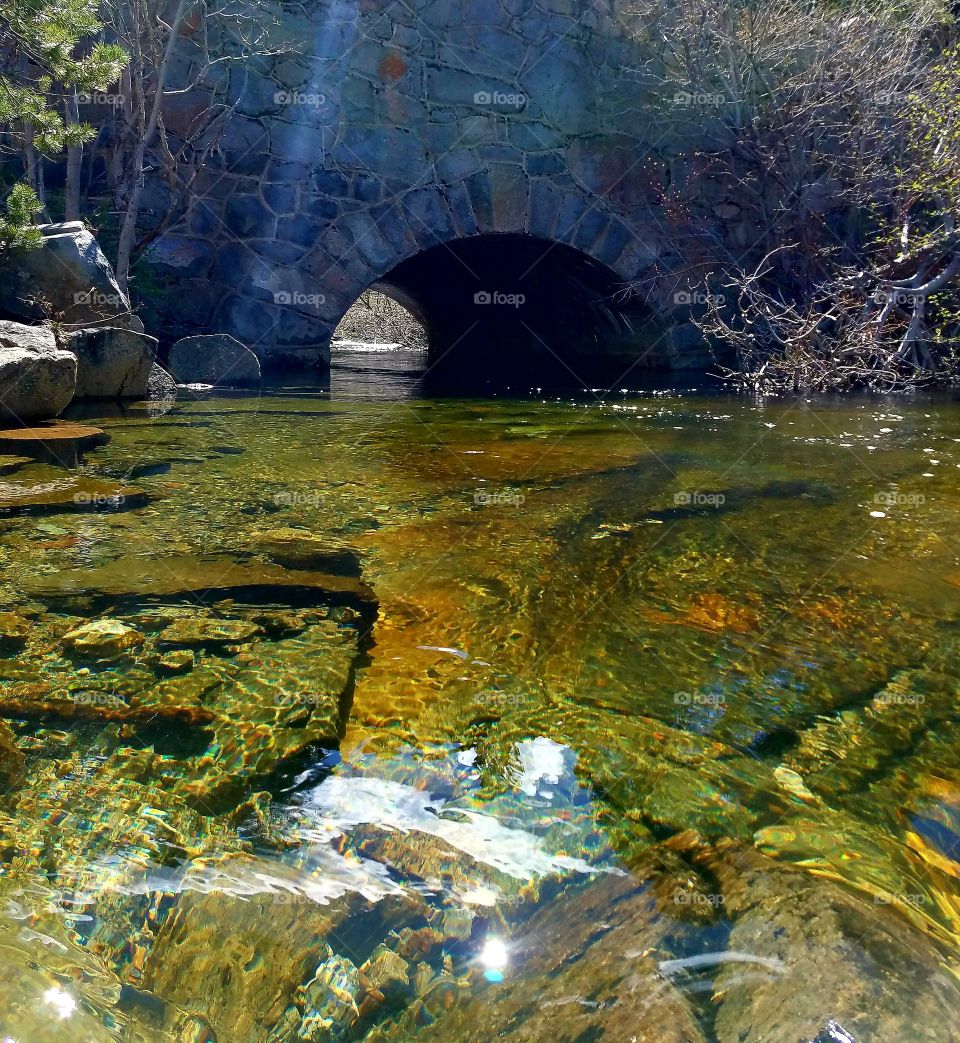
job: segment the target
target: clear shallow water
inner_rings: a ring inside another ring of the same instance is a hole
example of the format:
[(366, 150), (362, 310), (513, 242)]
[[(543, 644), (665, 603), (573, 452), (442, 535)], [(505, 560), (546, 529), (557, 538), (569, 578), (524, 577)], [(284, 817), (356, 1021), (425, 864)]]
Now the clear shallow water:
[(639, 1039), (957, 1039), (960, 623), (960, 408), (948, 400), (765, 403), (664, 393), (540, 400), (417, 399), (415, 377), (353, 357), (332, 377), (332, 391), (195, 397), (158, 416), (143, 407), (96, 419), (112, 440), (77, 468), (0, 459), (0, 587), (4, 603), (0, 757), (6, 787), (0, 809), (0, 1031), (14, 1040)]

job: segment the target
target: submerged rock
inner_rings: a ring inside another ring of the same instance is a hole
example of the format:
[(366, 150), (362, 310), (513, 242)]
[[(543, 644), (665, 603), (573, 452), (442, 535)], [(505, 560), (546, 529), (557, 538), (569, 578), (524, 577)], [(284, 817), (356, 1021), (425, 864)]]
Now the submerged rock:
[(157, 342), (155, 338), (130, 330), (107, 327), (95, 327), (69, 332), (63, 339), (63, 346), (77, 357), (76, 397), (88, 399), (146, 398), (148, 381), (156, 352)]
[(265, 531), (255, 538), (254, 546), (272, 560), (285, 567), (297, 569), (317, 569), (341, 576), (360, 577), (362, 569), (358, 554), (350, 548), (336, 544), (307, 530), (290, 527), (282, 527)]
[(69, 352), (58, 348), (52, 331), (42, 327), (32, 327), (0, 320), (0, 420), (20, 422), (33, 419), (55, 417), (66, 407), (74, 396), (77, 378), (77, 359)]
[[(704, 861), (721, 883), (725, 912), (734, 922), (725, 953), (717, 954), (714, 999), (720, 1003), (715, 1025), (719, 1043), (758, 1043), (770, 1040), (812, 1040), (818, 1037), (863, 1040), (905, 1040), (943, 1043), (960, 1038), (960, 988), (948, 965), (929, 937), (900, 918), (890, 907), (864, 901), (833, 884), (775, 863), (750, 848), (728, 843)], [(848, 1035), (826, 1036), (831, 1022)]]
[(238, 563), (233, 556), (226, 554), (195, 555), (175, 554), (150, 558), (137, 555), (122, 556), (101, 566), (88, 569), (82, 573), (37, 575), (27, 578), (31, 591), (38, 595), (75, 594), (87, 591), (112, 595), (179, 595), (201, 591), (208, 599), (214, 591), (224, 597), (237, 597), (249, 588), (310, 588), (330, 594), (344, 595), (373, 606), (376, 602), (373, 590), (361, 580), (312, 570), (290, 571), (276, 565)]
[(172, 346), (168, 361), (168, 368), (178, 383), (236, 386), (247, 386), (258, 385), (261, 380), (260, 360), (249, 348), (228, 334), (183, 337)]
[(144, 635), (134, 628), (116, 619), (100, 619), (81, 626), (65, 634), (62, 640), (65, 646), (78, 654), (96, 659), (110, 659), (115, 658), (132, 649), (140, 647), (144, 642)]
[(16, 744), (16, 736), (7, 723), (0, 721), (0, 780), (8, 783), (22, 771), (24, 756)]
[[(298, 989), (294, 1002), (301, 1015), (294, 1039), (318, 1043), (349, 1038), (349, 1032), (359, 1016), (357, 1000), (360, 989), (359, 973), (355, 965), (347, 958), (328, 950), (328, 954), (318, 966), (312, 979)], [(279, 1041), (283, 1035), (274, 1037)]]
[(491, 983), (478, 988), (472, 998), (460, 1002), (453, 1010), (436, 1012), (436, 1025), (424, 1032), (423, 1039), (483, 1043), (493, 1039), (529, 1043), (545, 1040), (635, 1041), (645, 1043), (705, 1043), (705, 1038), (684, 996), (660, 972), (650, 953), (672, 926), (652, 894), (628, 877), (605, 875), (583, 887), (573, 888), (537, 912), (514, 941), (488, 942), (484, 951), (491, 953), (487, 968), (503, 954), (502, 967), (488, 974)]
[(197, 617), (179, 619), (164, 628), (158, 639), (158, 644), (162, 646), (220, 646), (248, 642), (263, 631), (255, 624), (239, 620)]
[(78, 464), (83, 451), (107, 443), (110, 437), (99, 428), (67, 421), (48, 421), (32, 427), (17, 427), (0, 430), (0, 451), (21, 454), (29, 454), (34, 457), (50, 460), (72, 468)]
[(32, 629), (31, 624), (16, 613), (8, 611), (0, 611), (0, 650), (4, 647), (19, 647), (26, 643)]
[(158, 657), (156, 665), (160, 670), (169, 673), (182, 673), (192, 668), (194, 664), (194, 653), (187, 649), (173, 649)]
[(395, 1005), (407, 1000), (410, 994), (410, 964), (386, 945), (380, 945), (360, 968), (360, 979), (364, 989), (369, 993), (376, 992), (379, 996), (379, 1003)]
[(0, 458), (0, 475), (6, 475), (14, 473), (26, 465), (34, 462), (30, 457), (19, 455), (2, 455)]
[[(236, 1043), (301, 1043), (306, 1040), (331, 1040), (356, 1020), (361, 978), (353, 962), (332, 950), (347, 919), (356, 925), (368, 917), (370, 930), (388, 932), (391, 925), (414, 921), (423, 916), (423, 901), (416, 895), (367, 901), (353, 890), (349, 880), (339, 879), (337, 864), (328, 864), (329, 874), (299, 870), (247, 855), (235, 855), (198, 864), (179, 895), (172, 915), (160, 930), (144, 969), (143, 986), (184, 1008), (200, 1012), (221, 1039)], [(359, 865), (351, 862), (349, 872), (359, 871)]]
[(33, 484), (0, 481), (0, 514), (5, 513), (35, 515), (80, 511), (112, 511), (143, 506), (149, 501), (147, 494), (141, 490), (114, 483), (88, 475), (80, 475), (71, 477)]

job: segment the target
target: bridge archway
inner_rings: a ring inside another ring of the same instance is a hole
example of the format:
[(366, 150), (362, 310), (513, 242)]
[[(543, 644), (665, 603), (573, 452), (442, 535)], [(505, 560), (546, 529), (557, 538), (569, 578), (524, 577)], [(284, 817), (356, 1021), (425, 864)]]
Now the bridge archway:
[(426, 332), (428, 345), (427, 372), (433, 384), (471, 387), (537, 381), (551, 385), (580, 384), (599, 374), (616, 370), (627, 344), (634, 344), (650, 318), (626, 297), (622, 280), (615, 272), (570, 245), (517, 233), (491, 233), (440, 243), (408, 257), (383, 274), (371, 287), (397, 300), (420, 321)]

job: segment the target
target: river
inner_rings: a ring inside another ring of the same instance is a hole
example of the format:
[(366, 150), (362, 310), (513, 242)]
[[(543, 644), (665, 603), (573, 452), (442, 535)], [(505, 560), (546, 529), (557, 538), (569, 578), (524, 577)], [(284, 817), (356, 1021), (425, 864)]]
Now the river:
[(960, 407), (950, 396), (882, 400), (758, 400), (693, 390), (502, 394), (486, 398), (427, 397), (419, 373), (399, 354), (341, 354), (328, 388), (271, 387), (258, 394), (185, 393), (173, 406), (84, 411), (111, 439), (72, 468), (40, 459), (0, 458), (1, 731), (0, 736), (0, 973), (8, 984), (0, 1032), (13, 1041), (541, 1040), (960, 1040), (956, 976), (960, 938), (960, 530)]

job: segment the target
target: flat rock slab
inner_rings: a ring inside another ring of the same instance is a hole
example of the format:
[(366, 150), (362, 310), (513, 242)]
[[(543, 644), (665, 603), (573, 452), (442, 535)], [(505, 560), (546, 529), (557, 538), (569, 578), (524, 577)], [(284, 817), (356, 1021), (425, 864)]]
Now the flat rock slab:
[(87, 476), (72, 477), (39, 483), (0, 481), (0, 515), (9, 514), (40, 515), (54, 513), (128, 510), (146, 505), (150, 497), (142, 490)]
[(341, 546), (311, 532), (290, 527), (279, 527), (254, 535), (251, 547), (286, 568), (317, 569), (337, 575), (358, 578), (363, 570), (357, 552), (349, 547)]
[(720, 1003), (714, 1028), (718, 1043), (812, 1039), (903, 1040), (943, 1043), (960, 1038), (960, 989), (947, 961), (929, 936), (907, 923), (891, 906), (865, 900), (826, 880), (770, 860), (754, 850), (731, 843), (703, 859), (723, 890), (725, 913), (734, 923), (726, 948), (733, 953), (749, 954), (753, 965), (718, 959), (713, 998)]
[(29, 582), (31, 592), (38, 595), (55, 595), (96, 594), (145, 598), (153, 596), (175, 596), (201, 592), (215, 591), (223, 597), (236, 596), (242, 589), (303, 587), (371, 604), (376, 602), (374, 590), (361, 580), (312, 570), (289, 570), (275, 565), (239, 562), (231, 556), (225, 555), (177, 555), (163, 558), (124, 557), (97, 568), (33, 576)]
[(17, 427), (0, 430), (0, 452), (16, 454), (28, 454), (32, 457), (53, 461), (75, 467), (83, 451), (109, 443), (109, 436), (102, 430), (92, 426), (66, 421), (49, 421), (30, 427)]
[(144, 642), (144, 636), (134, 628), (117, 620), (109, 619), (102, 619), (89, 622), (65, 634), (62, 640), (65, 645), (79, 655), (106, 659), (115, 658), (130, 650), (140, 647)]

